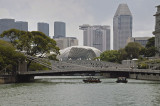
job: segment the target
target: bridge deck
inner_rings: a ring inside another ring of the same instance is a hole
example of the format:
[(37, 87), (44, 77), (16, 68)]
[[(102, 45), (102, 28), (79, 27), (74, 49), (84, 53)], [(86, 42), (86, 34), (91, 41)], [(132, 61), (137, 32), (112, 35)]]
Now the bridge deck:
[(122, 68), (100, 68), (102, 69), (98, 68), (93, 68), (95, 69), (89, 69), (83, 70), (79, 69), (75, 70), (56, 70), (58, 71), (53, 70), (49, 70), (45, 71), (47, 70), (43, 71), (44, 70), (38, 71), (34, 71), (22, 72), (18, 74), (21, 75), (34, 75), (36, 76), (37, 75), (50, 74), (63, 73), (61, 74), (66, 73), (71, 73), (86, 72), (121, 72), (136, 73), (141, 73), (156, 74), (160, 74), (160, 70), (156, 70), (144, 69), (136, 69)]

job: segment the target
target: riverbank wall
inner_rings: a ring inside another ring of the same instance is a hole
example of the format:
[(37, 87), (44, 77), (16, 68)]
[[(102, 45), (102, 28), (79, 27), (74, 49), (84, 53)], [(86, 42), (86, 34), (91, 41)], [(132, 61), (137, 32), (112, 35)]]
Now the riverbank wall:
[(19, 76), (15, 75), (17, 76), (13, 75), (15, 76), (11, 75), (2, 75), (4, 76), (0, 76), (0, 84), (4, 84), (13, 83), (18, 83), (29, 82), (33, 82), (34, 80), (34, 76)]
[(16, 77), (11, 75), (2, 75), (4, 76), (0, 76), (0, 84), (15, 83), (16, 81)]
[(156, 81), (160, 81), (160, 73), (142, 73), (138, 72), (140, 73), (128, 72), (107, 72), (109, 73), (104, 73), (101, 75), (107, 78), (111, 78), (124, 77), (132, 79), (143, 80), (149, 80)]
[(147, 73), (130, 73), (129, 76), (129, 78), (134, 79), (143, 80), (147, 80), (160, 81), (160, 74), (153, 73), (155, 74)]

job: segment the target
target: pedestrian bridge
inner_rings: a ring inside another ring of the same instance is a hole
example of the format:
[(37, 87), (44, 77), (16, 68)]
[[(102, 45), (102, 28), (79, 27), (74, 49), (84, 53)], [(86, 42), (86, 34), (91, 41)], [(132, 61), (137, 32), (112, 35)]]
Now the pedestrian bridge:
[[(129, 78), (144, 79), (160, 80), (160, 70), (142, 69), (134, 69), (127, 65), (123, 65), (121, 64), (108, 62), (92, 60), (80, 60), (72, 61), (74, 60), (62, 61), (52, 61), (45, 59), (28, 56), (27, 57), (28, 59), (32, 59), (33, 61), (43, 65), (49, 68), (50, 70), (29, 71), (19, 70), (17, 74), (22, 78), (30, 76), (50, 76), (54, 75), (58, 76), (65, 75), (100, 75), (108, 77), (117, 77), (124, 76)], [(52, 64), (48, 64), (49, 61)]]

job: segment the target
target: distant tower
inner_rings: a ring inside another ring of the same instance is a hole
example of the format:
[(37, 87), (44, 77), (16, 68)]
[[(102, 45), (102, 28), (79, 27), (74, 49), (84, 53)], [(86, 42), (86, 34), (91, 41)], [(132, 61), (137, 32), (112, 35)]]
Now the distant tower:
[(155, 36), (155, 47), (157, 48), (158, 52), (156, 56), (159, 57), (160, 57), (160, 5), (158, 6), (157, 7), (157, 11), (155, 15), (154, 15), (156, 20), (155, 23), (156, 21), (155, 26), (155, 31), (153, 33)]
[(60, 22), (56, 21), (55, 23), (54, 21), (54, 37), (53, 38), (66, 37), (66, 29), (65, 28), (66, 26), (64, 22)]
[(79, 27), (81, 28), (79, 29), (83, 30), (83, 45), (85, 46), (89, 46), (94, 47), (100, 50), (101, 51), (111, 50), (110, 49), (110, 26), (106, 26), (96, 25), (92, 26), (88, 25), (83, 25)]
[(115, 50), (119, 50), (120, 48), (124, 48), (126, 46), (128, 37), (132, 37), (132, 15), (127, 5), (128, 4), (120, 4), (114, 16), (113, 21), (113, 49)]
[[(16, 29), (26, 31), (28, 31), (28, 22), (18, 21), (15, 22), (15, 19), (0, 19), (0, 34), (7, 30), (12, 29)], [(0, 39), (8, 41), (10, 40), (6, 38), (0, 38)]]
[(18, 21), (16, 21), (15, 24), (15, 28), (19, 30), (26, 31), (28, 31), (28, 22)]
[(38, 23), (38, 31), (43, 32), (45, 35), (49, 36), (49, 24), (47, 23)]
[(0, 35), (3, 31), (8, 30), (14, 28), (15, 28), (15, 19), (0, 19)]

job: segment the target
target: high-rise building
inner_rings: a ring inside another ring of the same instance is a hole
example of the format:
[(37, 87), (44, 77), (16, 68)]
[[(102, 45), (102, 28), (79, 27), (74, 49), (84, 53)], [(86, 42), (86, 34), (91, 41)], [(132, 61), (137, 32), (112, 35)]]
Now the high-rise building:
[(48, 23), (44, 23), (40, 22), (42, 23), (38, 23), (38, 31), (42, 32), (46, 35), (49, 36), (49, 24)]
[(61, 38), (57, 38), (53, 39), (57, 42), (57, 46), (61, 49), (62, 49), (72, 46), (77, 46), (78, 45), (78, 41), (77, 38), (73, 37), (59, 37)]
[[(16, 29), (26, 31), (28, 31), (28, 22), (18, 21), (15, 22), (15, 19), (0, 19), (0, 34), (4, 32), (2, 31), (5, 31), (11, 29)], [(9, 39), (5, 38), (0, 38), (7, 41), (9, 41)]]
[(66, 26), (64, 22), (55, 21), (57, 22), (54, 22), (54, 34), (53, 38), (66, 37), (66, 29), (65, 28)]
[(136, 42), (140, 44), (144, 47), (145, 47), (148, 41), (148, 39), (152, 38), (150, 37), (129, 37), (127, 40), (127, 44), (130, 42)]
[(21, 30), (24, 31), (28, 31), (28, 22), (18, 21), (16, 21), (15, 24), (15, 29)]
[(15, 29), (26, 31), (28, 31), (28, 22), (18, 21), (15, 22), (15, 19), (0, 19), (0, 35), (3, 31), (7, 30), (12, 29), (14, 28)]
[(110, 50), (110, 26), (106, 26), (96, 25), (92, 26), (88, 25), (84, 25), (80, 26), (80, 29), (83, 30), (83, 45), (85, 46), (89, 46), (94, 47), (102, 51), (109, 50)]
[(158, 51), (157, 56), (160, 57), (160, 5), (158, 6), (157, 7), (157, 11), (155, 15), (154, 15), (156, 20), (155, 23), (156, 21), (155, 26), (155, 31), (153, 33), (155, 36), (155, 47), (156, 47)]
[(127, 4), (120, 4), (114, 16), (113, 21), (113, 49), (115, 50), (119, 50), (120, 48), (124, 48), (126, 46), (128, 37), (132, 37), (132, 15), (129, 9)]
[(8, 30), (14, 28), (15, 28), (15, 20), (13, 19), (0, 19), (0, 35), (3, 31)]

